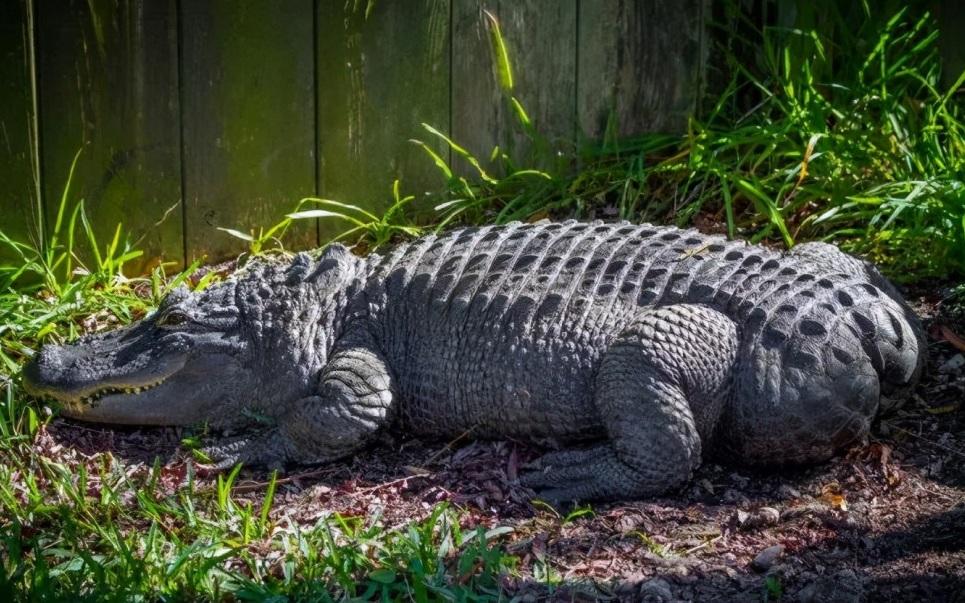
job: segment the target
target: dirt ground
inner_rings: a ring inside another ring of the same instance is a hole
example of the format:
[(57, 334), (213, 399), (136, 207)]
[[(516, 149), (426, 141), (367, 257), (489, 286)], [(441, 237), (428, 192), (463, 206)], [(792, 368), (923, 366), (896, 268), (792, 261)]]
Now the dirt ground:
[[(273, 514), (309, 525), (331, 509), (354, 516), (382, 512), (384, 523), (393, 527), (427, 515), (432, 504), (445, 500), (466, 509), (466, 523), (515, 528), (504, 540), (509, 551), (519, 557), (522, 578), (505, 577), (505, 589), (523, 600), (728, 601), (863, 601), (892, 600), (965, 601), (965, 356), (963, 323), (937, 315), (938, 294), (919, 295), (915, 302), (929, 330), (930, 367), (913, 397), (878, 421), (870, 440), (820, 467), (755, 471), (707, 462), (684, 492), (656, 500), (593, 505), (592, 512), (564, 521), (554, 510), (531, 503), (530, 494), (515, 483), (515, 475), (540, 452), (522, 443), (461, 441), (446, 443), (390, 439), (350, 462), (326, 467), (293, 469), (282, 478)], [(173, 468), (192, 461), (177, 446), (182, 434), (177, 429), (111, 430), (55, 420), (37, 445), (71, 447), (83, 455), (110, 451), (130, 464), (151, 463), (157, 454)], [(237, 492), (260, 498), (268, 478), (264, 473), (244, 471)], [(545, 584), (546, 568), (551, 568), (556, 586)]]

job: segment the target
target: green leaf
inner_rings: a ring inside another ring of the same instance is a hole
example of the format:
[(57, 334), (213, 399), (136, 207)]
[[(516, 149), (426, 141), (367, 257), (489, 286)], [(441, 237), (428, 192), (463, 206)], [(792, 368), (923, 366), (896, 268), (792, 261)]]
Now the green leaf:
[(519, 100), (514, 96), (510, 98), (510, 102), (518, 119), (523, 127), (528, 130), (532, 128), (532, 123), (528, 115)]
[(255, 240), (253, 236), (234, 229), (221, 227), (217, 227), (217, 229), (227, 233), (232, 236), (249, 242), (253, 242)]
[(761, 212), (767, 216), (772, 224), (777, 227), (781, 233), (785, 243), (789, 247), (793, 247), (793, 240), (786, 226), (784, 219), (779, 210), (771, 198), (749, 181), (736, 176), (733, 180), (734, 184), (751, 199)]
[(410, 142), (419, 146), (426, 152), (445, 176), (447, 180), (452, 179), (453, 174), (447, 162), (424, 142), (417, 139), (410, 139)]
[(291, 219), (307, 219), (335, 217), (355, 220), (343, 213), (320, 209), (315, 209), (313, 210), (306, 210), (294, 212), (285, 216)]
[(497, 181), (488, 174), (481, 166), (477, 158), (468, 151), (456, 143), (450, 138), (441, 132), (426, 123), (422, 123), (423, 128), (444, 141), (457, 154), (465, 159), (471, 166), (475, 168), (483, 180), (490, 183), (495, 184)]
[(369, 578), (374, 581), (386, 585), (393, 584), (396, 580), (396, 574), (393, 570), (386, 568), (380, 568), (369, 573)]
[(507, 93), (512, 92), (514, 85), (513, 75), (508, 50), (497, 19), (490, 11), (484, 10), (483, 12), (490, 24), (490, 33), (493, 53), (500, 86)]

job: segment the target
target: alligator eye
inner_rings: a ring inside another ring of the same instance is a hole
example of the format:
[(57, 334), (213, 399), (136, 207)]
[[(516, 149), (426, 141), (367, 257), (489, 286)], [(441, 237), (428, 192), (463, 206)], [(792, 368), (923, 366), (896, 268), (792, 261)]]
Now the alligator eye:
[(184, 312), (174, 311), (166, 314), (157, 321), (157, 325), (163, 327), (172, 327), (181, 325), (189, 321), (189, 318)]

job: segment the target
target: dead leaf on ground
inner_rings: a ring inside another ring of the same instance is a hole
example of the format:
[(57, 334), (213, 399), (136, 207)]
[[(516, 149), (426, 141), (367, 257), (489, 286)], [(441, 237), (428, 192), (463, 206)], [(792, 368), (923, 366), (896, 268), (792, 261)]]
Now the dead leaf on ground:
[(935, 415), (951, 413), (957, 411), (961, 406), (961, 402), (956, 402), (954, 403), (945, 405), (937, 407), (933, 407), (925, 408), (925, 412)]
[(945, 325), (940, 324), (935, 327), (937, 334), (936, 339), (947, 341), (960, 351), (965, 352), (965, 339), (953, 331), (952, 329)]
[(825, 485), (822, 489), (820, 500), (830, 507), (836, 509), (847, 512), (848, 508), (847, 502), (842, 492), (840, 485), (836, 482), (833, 482)]

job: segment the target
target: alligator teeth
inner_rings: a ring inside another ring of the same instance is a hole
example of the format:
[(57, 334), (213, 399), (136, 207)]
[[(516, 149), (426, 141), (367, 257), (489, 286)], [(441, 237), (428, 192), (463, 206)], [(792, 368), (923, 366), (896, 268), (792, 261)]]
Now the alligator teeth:
[(103, 397), (114, 394), (121, 394), (136, 395), (153, 388), (163, 383), (164, 379), (142, 386), (128, 387), (107, 387), (93, 394), (80, 399), (80, 403), (84, 405), (93, 406)]

